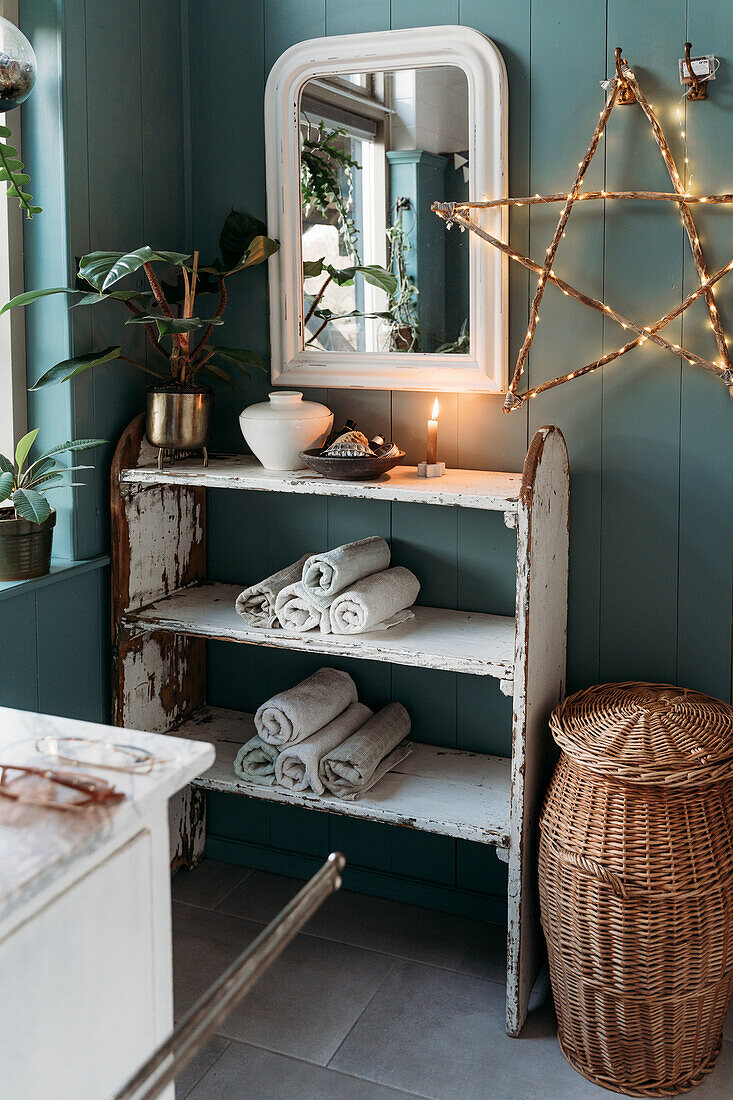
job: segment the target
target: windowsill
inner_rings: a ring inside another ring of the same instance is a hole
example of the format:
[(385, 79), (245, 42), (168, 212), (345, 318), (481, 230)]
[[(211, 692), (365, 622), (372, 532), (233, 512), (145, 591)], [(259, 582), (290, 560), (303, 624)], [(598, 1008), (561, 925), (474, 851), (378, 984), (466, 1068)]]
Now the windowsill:
[(40, 577), (26, 580), (12, 581), (0, 581), (0, 601), (22, 593), (64, 580), (71, 575), (78, 575), (103, 568), (110, 563), (110, 555), (101, 555), (92, 559), (79, 561), (59, 558), (52, 558), (50, 573)]

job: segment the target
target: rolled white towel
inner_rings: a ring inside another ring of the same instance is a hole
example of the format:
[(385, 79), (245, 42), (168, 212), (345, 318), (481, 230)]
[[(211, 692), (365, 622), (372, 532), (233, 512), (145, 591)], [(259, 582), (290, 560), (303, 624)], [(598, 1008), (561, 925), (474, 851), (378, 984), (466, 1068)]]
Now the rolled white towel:
[(261, 740), (260, 736), (254, 736), (240, 747), (235, 758), (233, 768), (236, 775), (248, 782), (271, 786), (275, 785), (275, 763), (278, 753), (277, 749)]
[(360, 702), (354, 702), (331, 722), (305, 740), (295, 745), (287, 747), (278, 754), (275, 764), (275, 771), (277, 782), (280, 786), (296, 791), (302, 791), (310, 788), (318, 795), (324, 794), (325, 788), (319, 776), (319, 767), (322, 757), (343, 742), (373, 716), (373, 711)]
[(278, 593), (288, 585), (300, 580), (304, 565), (312, 557), (306, 554), (293, 563), (261, 581), (245, 589), (236, 599), (235, 609), (245, 620), (250, 627), (270, 629), (278, 625), (275, 605)]
[(346, 544), (323, 553), (310, 556), (304, 564), (302, 578), (305, 589), (316, 604), (323, 609), (327, 608), (335, 596), (361, 578), (386, 569), (390, 563), (390, 549), (384, 538), (374, 536)]
[(410, 753), (412, 746), (406, 739), (412, 727), (409, 715), (401, 703), (391, 703), (376, 714), (340, 745), (326, 754), (321, 760), (319, 775), (325, 787), (337, 797), (347, 800), (356, 800), (375, 785), (386, 773)]
[(330, 618), (328, 608), (320, 609), (309, 596), (301, 581), (297, 581), (281, 590), (276, 597), (275, 606), (277, 618), (283, 630), (299, 633), (317, 629), (326, 634), (330, 633)]
[(420, 590), (420, 583), (408, 568), (397, 566), (361, 579), (346, 591), (339, 594), (330, 606), (330, 625), (333, 634), (357, 634), (393, 625), (411, 616), (407, 610), (414, 602)]
[(259, 707), (255, 715), (255, 727), (260, 737), (269, 744), (279, 747), (299, 743), (333, 720), (357, 699), (357, 688), (348, 673), (331, 668), (322, 668), (303, 681), (291, 688), (277, 694)]

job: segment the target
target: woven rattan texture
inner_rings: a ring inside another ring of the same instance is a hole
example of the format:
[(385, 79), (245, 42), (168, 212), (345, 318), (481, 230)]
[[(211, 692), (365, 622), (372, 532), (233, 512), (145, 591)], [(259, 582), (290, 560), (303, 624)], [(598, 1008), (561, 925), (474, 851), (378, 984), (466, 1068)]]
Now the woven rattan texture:
[(576, 761), (599, 773), (636, 783), (684, 786), (712, 783), (733, 776), (733, 706), (702, 693), (669, 685), (638, 682), (598, 685), (569, 697), (556, 709), (551, 719), (552, 734), (561, 749)]
[[(713, 758), (712, 771), (718, 770), (726, 705), (702, 696), (708, 706), (697, 723), (691, 711), (696, 694), (658, 685), (608, 685), (570, 698), (553, 715), (553, 733), (562, 747), (593, 760), (593, 768), (562, 752), (540, 819), (539, 879), (541, 908), (562, 1049), (571, 1063), (591, 1081), (628, 1095), (669, 1096), (693, 1088), (712, 1068), (720, 1048), (723, 1024), (733, 991), (733, 778), (674, 786), (664, 782), (644, 787), (631, 773), (630, 736), (638, 746), (641, 769), (655, 775), (652, 751), (657, 735), (668, 762), (684, 760), (685, 745), (679, 731), (683, 719), (688, 725), (696, 755), (703, 745)], [(623, 779), (601, 773), (604, 761), (598, 745), (611, 745), (611, 762), (623, 760)], [(602, 702), (604, 690), (626, 731), (615, 736)], [(644, 721), (641, 688), (650, 688), (648, 715)], [(702, 728), (705, 715), (711, 715), (715, 730), (711, 735)], [(601, 729), (594, 736), (590, 715), (599, 714)], [(672, 711), (683, 718), (658, 723), (659, 708), (664, 719)], [(579, 716), (588, 728), (588, 744), (583, 745)], [(573, 727), (569, 734), (564, 724), (566, 714)]]

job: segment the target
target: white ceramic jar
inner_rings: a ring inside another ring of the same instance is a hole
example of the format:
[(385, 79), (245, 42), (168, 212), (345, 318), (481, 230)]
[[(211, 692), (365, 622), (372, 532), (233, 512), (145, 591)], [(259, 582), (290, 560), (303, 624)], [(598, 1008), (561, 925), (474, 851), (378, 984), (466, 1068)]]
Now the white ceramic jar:
[(238, 418), (244, 439), (265, 469), (284, 471), (301, 469), (305, 466), (300, 457), (300, 451), (320, 446), (324, 443), (333, 424), (333, 414), (325, 405), (303, 400), (302, 392), (282, 390), (270, 393), (268, 401), (255, 404), (244, 409)]

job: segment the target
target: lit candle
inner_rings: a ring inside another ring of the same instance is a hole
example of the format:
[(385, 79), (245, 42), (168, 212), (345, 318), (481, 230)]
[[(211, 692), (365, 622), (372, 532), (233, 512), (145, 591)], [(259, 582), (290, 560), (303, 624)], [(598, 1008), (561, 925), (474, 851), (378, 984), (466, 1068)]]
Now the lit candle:
[(433, 406), (431, 419), (427, 422), (427, 455), (426, 460), (428, 465), (437, 463), (437, 441), (439, 405), (437, 397)]

